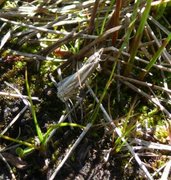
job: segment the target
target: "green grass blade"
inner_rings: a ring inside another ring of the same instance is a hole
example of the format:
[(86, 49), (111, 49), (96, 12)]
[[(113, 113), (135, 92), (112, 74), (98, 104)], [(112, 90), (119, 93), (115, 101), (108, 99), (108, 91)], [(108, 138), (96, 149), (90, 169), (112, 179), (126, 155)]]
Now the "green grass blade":
[(141, 39), (144, 29), (146, 22), (148, 18), (151, 7), (151, 4), (152, 0), (148, 0), (144, 11), (142, 15), (141, 21), (137, 31), (131, 47), (130, 52), (130, 57), (128, 61), (128, 64), (126, 68), (124, 73), (126, 77), (128, 75), (129, 75), (132, 69), (132, 66), (134, 62), (137, 51), (139, 47), (139, 42), (140, 44)]
[(10, 141), (23, 145), (30, 147), (35, 149), (35, 146), (32, 144), (21, 140), (15, 139), (5, 135), (0, 134), (0, 138), (6, 139), (6, 140)]
[(85, 128), (84, 126), (74, 123), (62, 122), (64, 123), (61, 123), (53, 125), (50, 126), (47, 131), (44, 135), (44, 137), (42, 143), (42, 144), (46, 144), (46, 141), (53, 130), (61, 127), (71, 126), (72, 127)]
[(148, 64), (145, 68), (146, 71), (141, 73), (140, 75), (140, 79), (143, 80), (146, 75), (150, 70), (156, 62), (159, 57), (159, 55), (160, 57), (162, 53), (167, 44), (170, 42), (171, 38), (171, 32), (165, 40), (163, 44), (162, 45), (154, 55)]
[(136, 21), (137, 17), (138, 9), (140, 2), (140, 0), (137, 0), (135, 4), (134, 5), (133, 13), (132, 14), (130, 18), (131, 21), (125, 35), (125, 37), (120, 49), (119, 48), (119, 52), (116, 58), (117, 62), (118, 60), (118, 59), (120, 56), (122, 52), (127, 45), (129, 41), (130, 37), (134, 27), (134, 25)]
[(99, 35), (102, 35), (104, 31), (106, 23), (108, 19), (109, 13), (112, 8), (114, 4), (115, 0), (113, 0), (110, 2), (110, 6), (108, 8), (106, 13), (105, 14), (104, 18), (102, 22), (100, 31)]
[(107, 92), (107, 91), (109, 88), (114, 78), (114, 73), (116, 68), (117, 62), (118, 61), (116, 61), (113, 66), (110, 76), (107, 82), (103, 92), (100, 98), (99, 102), (96, 106), (92, 115), (91, 119), (91, 123), (94, 124), (97, 117), (99, 111), (100, 105), (102, 102)]
[(36, 129), (37, 134), (40, 142), (44, 141), (43, 140), (43, 135), (41, 131), (40, 127), (38, 123), (35, 110), (32, 100), (30, 92), (30, 89), (28, 81), (28, 77), (27, 68), (25, 71), (25, 75), (26, 87), (29, 99), (31, 106), (31, 111), (33, 118)]

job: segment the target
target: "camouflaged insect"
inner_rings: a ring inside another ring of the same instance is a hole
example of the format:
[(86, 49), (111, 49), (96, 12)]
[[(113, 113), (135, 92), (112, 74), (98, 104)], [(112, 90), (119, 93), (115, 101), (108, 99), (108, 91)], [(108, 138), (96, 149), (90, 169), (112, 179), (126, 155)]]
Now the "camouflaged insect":
[(67, 77), (60, 81), (57, 85), (58, 92), (57, 93), (58, 97), (64, 102), (71, 98), (76, 97), (81, 86), (85, 84), (86, 81), (91, 75), (95, 70), (98, 67), (101, 56), (103, 52), (103, 48), (101, 49), (93, 54), (94, 55), (91, 55), (79, 70), (73, 74)]

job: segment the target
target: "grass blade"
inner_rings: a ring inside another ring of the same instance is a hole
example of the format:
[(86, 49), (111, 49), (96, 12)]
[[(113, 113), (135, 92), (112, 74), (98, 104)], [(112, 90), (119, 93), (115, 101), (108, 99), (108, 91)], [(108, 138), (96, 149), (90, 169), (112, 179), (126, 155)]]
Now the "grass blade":
[(151, 4), (152, 0), (151, 0), (147, 1), (147, 2), (144, 12), (143, 12), (141, 21), (137, 31), (131, 47), (130, 52), (130, 57), (128, 61), (128, 65), (125, 70), (124, 74), (125, 76), (129, 75), (132, 69), (132, 65), (134, 62), (137, 51), (139, 46), (138, 46), (140, 42), (144, 29), (146, 22), (148, 18), (151, 7)]
[(32, 107), (30, 107), (34, 122), (36, 129), (37, 134), (40, 141), (41, 143), (43, 140), (43, 135), (41, 131), (40, 127), (38, 123), (35, 110), (32, 100), (30, 92), (30, 89), (28, 81), (28, 73), (26, 68), (25, 73), (25, 75), (26, 87), (29, 99), (31, 106)]
[(144, 78), (153, 66), (157, 60), (161, 55), (161, 54), (168, 43), (170, 42), (171, 38), (171, 33), (170, 33), (163, 43), (162, 45), (154, 55), (147, 66), (146, 66), (145, 70), (147, 71), (145, 71), (140, 74), (140, 79), (143, 80)]

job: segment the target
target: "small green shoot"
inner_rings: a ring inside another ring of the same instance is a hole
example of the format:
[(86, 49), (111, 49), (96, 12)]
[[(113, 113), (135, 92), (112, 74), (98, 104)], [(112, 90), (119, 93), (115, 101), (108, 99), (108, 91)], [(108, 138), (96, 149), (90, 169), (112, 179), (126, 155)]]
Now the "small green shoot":
[(34, 148), (28, 147), (24, 149), (20, 147), (16, 148), (16, 154), (20, 157), (22, 158), (28, 155), (34, 151), (36, 149)]
[(9, 137), (5, 135), (0, 134), (0, 138), (2, 138), (6, 140), (14, 142), (18, 144), (26, 146), (26, 148), (22, 148), (20, 147), (16, 149), (16, 153), (21, 157), (23, 157), (27, 155), (36, 150), (41, 150), (39, 151), (44, 152), (46, 151), (47, 143), (48, 143), (47, 140), (52, 131), (55, 129), (68, 126), (73, 127), (81, 128), (82, 129), (86, 127), (83, 126), (75, 123), (71, 123), (63, 122), (64, 123), (54, 124), (56, 125), (51, 125), (47, 131), (43, 136), (43, 140), (37, 145), (33, 140), (33, 143), (28, 142)]

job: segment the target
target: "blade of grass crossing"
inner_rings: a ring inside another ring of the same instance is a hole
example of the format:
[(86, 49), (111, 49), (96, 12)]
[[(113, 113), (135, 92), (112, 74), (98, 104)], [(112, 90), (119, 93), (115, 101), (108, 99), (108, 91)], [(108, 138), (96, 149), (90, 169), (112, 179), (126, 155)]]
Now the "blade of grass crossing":
[(170, 42), (171, 38), (171, 33), (170, 33), (163, 43), (162, 45), (154, 55), (148, 64), (145, 68), (146, 71), (141, 73), (140, 76), (140, 80), (143, 80), (144, 78), (156, 62), (157, 60), (161, 55), (164, 49), (169, 42)]

